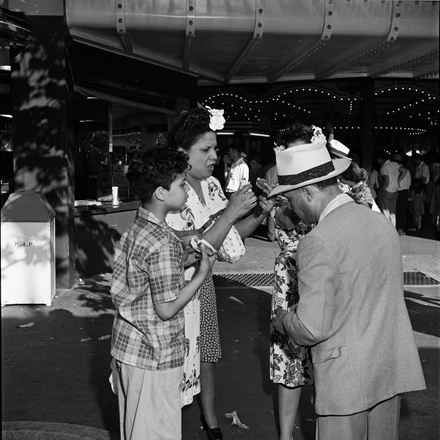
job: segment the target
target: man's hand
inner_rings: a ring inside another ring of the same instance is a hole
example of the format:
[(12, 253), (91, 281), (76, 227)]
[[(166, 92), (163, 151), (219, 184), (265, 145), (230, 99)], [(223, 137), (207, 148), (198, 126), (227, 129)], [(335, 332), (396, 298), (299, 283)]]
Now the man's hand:
[(276, 315), (272, 320), (272, 324), (275, 330), (277, 330), (279, 333), (284, 334), (286, 333), (283, 324), (283, 318), (288, 312), (283, 309), (280, 306), (276, 311)]

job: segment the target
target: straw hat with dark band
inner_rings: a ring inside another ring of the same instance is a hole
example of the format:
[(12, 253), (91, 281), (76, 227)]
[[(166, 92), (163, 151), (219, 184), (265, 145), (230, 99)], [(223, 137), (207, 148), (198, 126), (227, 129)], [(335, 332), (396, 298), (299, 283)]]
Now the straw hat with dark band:
[(342, 173), (350, 166), (351, 160), (347, 158), (336, 159), (332, 160), (326, 146), (321, 144), (310, 143), (291, 147), (277, 154), (276, 159), (276, 164), (279, 184), (269, 193), (269, 197), (336, 177)]

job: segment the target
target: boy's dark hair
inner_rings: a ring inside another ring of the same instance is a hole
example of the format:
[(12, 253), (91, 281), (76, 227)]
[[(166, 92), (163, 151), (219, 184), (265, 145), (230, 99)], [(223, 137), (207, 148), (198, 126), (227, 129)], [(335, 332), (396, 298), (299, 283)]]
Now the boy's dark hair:
[(292, 124), (288, 126), (282, 131), (279, 132), (276, 141), (275, 141), (277, 145), (283, 145), (287, 148), (288, 144), (300, 140), (305, 143), (309, 143), (314, 135), (314, 130), (311, 126), (305, 125), (303, 122), (297, 121)]
[(340, 175), (340, 177), (346, 180), (357, 183), (362, 181), (364, 182), (367, 180), (368, 176), (366, 170), (358, 166), (355, 162), (351, 162), (350, 166)]
[(158, 187), (162, 187), (168, 190), (178, 174), (185, 172), (188, 168), (188, 157), (185, 153), (167, 148), (159, 148), (155, 147), (147, 150), (143, 153), (129, 165), (129, 169), (126, 176), (129, 181), (130, 189), (138, 196), (142, 203), (149, 202), (154, 192)]
[(194, 108), (184, 114), (173, 126), (168, 134), (167, 143), (167, 147), (175, 150), (181, 148), (187, 151), (207, 132), (211, 131), (209, 126), (210, 120), (210, 115), (206, 110), (198, 108)]

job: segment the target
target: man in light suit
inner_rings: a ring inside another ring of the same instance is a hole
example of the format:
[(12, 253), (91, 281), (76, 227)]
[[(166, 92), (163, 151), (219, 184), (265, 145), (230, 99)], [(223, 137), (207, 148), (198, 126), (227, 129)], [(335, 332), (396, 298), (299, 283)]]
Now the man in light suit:
[(286, 333), (295, 343), (311, 347), (315, 379), (315, 408), (317, 415), (317, 440), (397, 440), (401, 393), (426, 388), (420, 361), (404, 299), (403, 288), (403, 272), (399, 237), (393, 225), (382, 215), (354, 202), (349, 196), (340, 192), (336, 177), (350, 165), (349, 159), (331, 159), (325, 147), (312, 143), (286, 150), (276, 155), (279, 184), (269, 195), (283, 194), (297, 214), (307, 223), (317, 223), (314, 229), (300, 240), (297, 253), (298, 269), (299, 302), (295, 313), (279, 310), (273, 324), (278, 331)]

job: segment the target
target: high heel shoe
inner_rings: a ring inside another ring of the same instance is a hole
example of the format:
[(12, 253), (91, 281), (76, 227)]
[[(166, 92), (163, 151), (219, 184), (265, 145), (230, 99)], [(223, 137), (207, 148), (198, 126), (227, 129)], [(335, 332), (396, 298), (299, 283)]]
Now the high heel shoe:
[(209, 427), (206, 422), (205, 418), (203, 414), (200, 414), (200, 419), (202, 423), (202, 429), (207, 432), (208, 439), (211, 440), (223, 440), (223, 435), (221, 430), (220, 425), (218, 427), (214, 428), (209, 428)]

